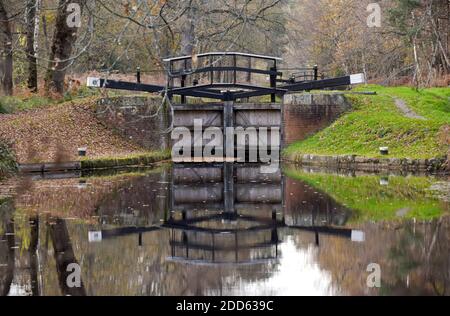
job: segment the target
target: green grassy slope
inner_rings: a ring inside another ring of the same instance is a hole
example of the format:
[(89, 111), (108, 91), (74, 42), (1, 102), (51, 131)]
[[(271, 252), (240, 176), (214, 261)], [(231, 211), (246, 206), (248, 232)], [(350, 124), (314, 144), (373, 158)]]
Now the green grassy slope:
[[(299, 154), (336, 155), (342, 155), (351, 154), (369, 157), (380, 157), (378, 149), (382, 146), (387, 146), (391, 149), (388, 157), (403, 158), (430, 158), (443, 157), (447, 155), (448, 147), (445, 142), (446, 135), (445, 126), (450, 125), (450, 88), (439, 88), (425, 89), (418, 92), (408, 87), (384, 87), (373, 85), (359, 86), (355, 91), (377, 91), (377, 96), (357, 95), (349, 95), (348, 99), (353, 103), (353, 110), (339, 118), (334, 124), (305, 140), (293, 144), (285, 150), (285, 155), (292, 158)], [(395, 97), (404, 100), (410, 108), (426, 119), (413, 119), (405, 117), (401, 111), (395, 106)]]

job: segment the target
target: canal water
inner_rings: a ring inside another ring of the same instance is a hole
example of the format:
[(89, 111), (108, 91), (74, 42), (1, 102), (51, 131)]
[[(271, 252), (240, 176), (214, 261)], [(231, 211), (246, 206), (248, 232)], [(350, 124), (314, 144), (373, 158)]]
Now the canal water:
[(450, 295), (450, 256), (449, 183), (447, 178), (404, 175), (341, 173), (325, 170), (312, 170), (288, 165), (274, 173), (261, 175), (259, 166), (219, 164), (214, 165), (160, 165), (152, 169), (111, 171), (94, 174), (65, 174), (27, 177), (11, 180), (0, 185), (0, 193), (11, 197), (0, 199), (0, 295), (321, 295)]

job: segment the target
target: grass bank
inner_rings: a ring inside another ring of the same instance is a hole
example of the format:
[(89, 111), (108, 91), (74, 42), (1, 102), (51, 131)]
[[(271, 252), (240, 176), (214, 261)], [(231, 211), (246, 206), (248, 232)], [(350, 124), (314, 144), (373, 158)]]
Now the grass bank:
[(0, 96), (0, 114), (9, 114), (45, 107), (50, 105), (54, 105), (77, 100), (90, 97), (100, 96), (99, 90), (90, 88), (82, 86), (75, 91), (65, 93), (62, 97), (58, 98), (52, 98), (43, 94), (44, 93), (37, 94), (27, 93), (23, 93), (19, 95), (9, 96)]
[[(354, 155), (377, 158), (381, 157), (390, 158), (406, 158), (419, 159), (438, 158), (447, 156), (449, 143), (450, 117), (450, 88), (434, 88), (417, 91), (408, 87), (383, 87), (375, 85), (359, 86), (353, 91), (374, 91), (378, 94), (374, 96), (360, 95), (348, 95), (348, 99), (352, 102), (353, 110), (341, 117), (330, 126), (305, 140), (293, 144), (285, 150), (284, 155), (295, 162), (295, 156), (304, 154), (327, 155)], [(409, 118), (396, 106), (395, 99), (402, 99), (408, 107), (424, 119)], [(379, 147), (389, 146), (389, 156), (380, 156)]]
[(125, 156), (119, 157), (103, 157), (95, 159), (91, 159), (87, 158), (81, 160), (81, 169), (84, 170), (107, 169), (131, 166), (145, 166), (157, 162), (169, 159), (170, 157), (170, 151), (152, 151), (154, 152), (149, 152), (137, 154), (133, 154)]
[(432, 186), (437, 183), (436, 179), (424, 177), (411, 177), (389, 176), (387, 185), (380, 184), (380, 176), (372, 176), (372, 175), (352, 177), (321, 173), (307, 173), (293, 167), (288, 169), (284, 172), (291, 178), (300, 180), (324, 192), (341, 204), (353, 210), (354, 214), (351, 219), (351, 222), (357, 222), (391, 220), (403, 218), (414, 218), (422, 220), (426, 220), (438, 217), (447, 211), (444, 202), (439, 199), (437, 194), (432, 191)]

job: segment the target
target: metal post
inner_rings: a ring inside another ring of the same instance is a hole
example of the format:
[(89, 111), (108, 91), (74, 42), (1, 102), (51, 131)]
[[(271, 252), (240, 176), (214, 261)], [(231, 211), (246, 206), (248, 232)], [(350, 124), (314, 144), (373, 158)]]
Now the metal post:
[(235, 214), (234, 199), (234, 172), (233, 163), (229, 162), (225, 162), (223, 171), (224, 175), (224, 210), (227, 216), (227, 218), (233, 218)]
[[(185, 87), (186, 77), (186, 75), (182, 75), (181, 80), (181, 87)], [(181, 104), (186, 104), (186, 97), (187, 96), (183, 95), (181, 97)]]
[[(212, 85), (214, 82), (214, 72), (212, 69), (210, 72), (210, 84)], [(213, 65), (213, 60), (212, 56), (210, 56), (209, 61), (209, 65), (211, 68), (215, 65)]]
[(271, 242), (273, 243), (277, 243), (279, 242), (278, 231), (276, 227), (271, 230)]
[(137, 83), (141, 83), (141, 71), (140, 67), (137, 67), (136, 78), (137, 79)]
[[(186, 85), (186, 78), (187, 78), (186, 74), (183, 74), (181, 78), (181, 87), (185, 87)], [(187, 96), (183, 95), (181, 97), (181, 104), (186, 104), (186, 97)], [(186, 73), (187, 69), (187, 60), (184, 60), (184, 67), (183, 72)]]
[(215, 259), (215, 236), (213, 232), (212, 234), (212, 260), (214, 263)]
[[(175, 257), (175, 247), (173, 242), (172, 241), (171, 250), (171, 254), (172, 258)], [(171, 236), (171, 240), (174, 241), (175, 241), (174, 229), (171, 229), (171, 233), (170, 231)]]
[(318, 66), (316, 65), (315, 64), (313, 68), (314, 72), (314, 81), (317, 81), (318, 79)]
[(187, 234), (184, 230), (182, 233), (182, 240), (185, 245), (186, 249), (185, 248), (186, 254), (185, 252), (186, 256), (187, 260), (189, 257), (189, 245), (188, 245), (189, 243)]
[(234, 233), (235, 237), (235, 262), (237, 263), (239, 262), (238, 251), (239, 251), (238, 240), (237, 232)]
[(223, 126), (224, 142), (224, 146), (223, 150), (226, 158), (234, 159), (235, 155), (234, 149), (234, 132), (232, 133), (227, 131), (227, 127), (234, 127), (234, 115), (233, 111), (234, 103), (232, 99), (233, 95), (231, 92), (227, 91), (224, 96), (225, 100), (223, 110)]
[(189, 245), (187, 240), (186, 245), (186, 258), (189, 259)]
[[(224, 200), (224, 208), (225, 214), (228, 218), (232, 218), (235, 212), (234, 201), (234, 173), (233, 162), (226, 159), (232, 158), (234, 159), (235, 152), (234, 133), (228, 133), (227, 128), (234, 126), (234, 114), (233, 112), (234, 102), (228, 100), (224, 102), (223, 122), (224, 140), (224, 145), (225, 161), (223, 167), (224, 188), (223, 192)], [(226, 99), (231, 99), (232, 95), (231, 96), (229, 91), (226, 94)]]
[(235, 54), (233, 57), (234, 68), (233, 79), (233, 83), (236, 84), (237, 82), (237, 73), (236, 69), (237, 65), (237, 57)]
[[(247, 65), (249, 69), (252, 69), (252, 59), (250, 56), (248, 59), (248, 65)], [(247, 82), (250, 83), (252, 79), (252, 73), (250, 72), (248, 72), (247, 77)]]
[[(173, 71), (173, 62), (171, 61), (170, 60), (169, 65), (168, 82), (169, 90), (173, 88), (173, 79), (172, 75)], [(170, 92), (168, 95), (169, 100), (172, 100), (173, 96)]]

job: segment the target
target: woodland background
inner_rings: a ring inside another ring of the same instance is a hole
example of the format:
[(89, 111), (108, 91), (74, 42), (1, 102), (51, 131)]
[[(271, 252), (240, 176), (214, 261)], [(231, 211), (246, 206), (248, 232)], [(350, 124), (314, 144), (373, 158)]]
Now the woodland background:
[[(446, 0), (283, 0), (114, 0), (0, 0), (0, 95), (35, 93), (59, 96), (84, 84), (84, 78), (89, 74), (131, 76), (139, 66), (144, 74), (143, 81), (164, 82), (164, 66), (160, 59), (169, 56), (193, 54), (210, 51), (238, 51), (281, 56), (286, 60), (283, 67), (290, 68), (316, 65), (327, 76), (364, 72), (370, 81), (386, 85), (405, 84), (418, 87), (448, 86), (450, 65), (450, 1)], [(366, 10), (369, 3), (378, 3), (381, 8), (381, 27), (368, 28), (367, 17), (371, 14)], [(71, 13), (67, 6), (77, 3), (82, 10), (80, 27), (68, 27), (66, 22)]]

